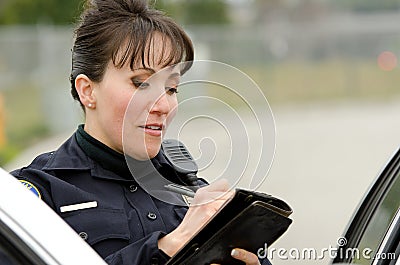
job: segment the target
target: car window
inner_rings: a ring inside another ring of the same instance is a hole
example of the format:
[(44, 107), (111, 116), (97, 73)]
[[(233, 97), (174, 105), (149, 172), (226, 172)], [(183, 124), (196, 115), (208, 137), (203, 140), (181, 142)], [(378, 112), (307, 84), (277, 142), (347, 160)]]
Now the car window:
[(389, 226), (391, 221), (394, 217), (399, 207), (400, 181), (400, 172), (398, 171), (394, 179), (394, 181), (386, 195), (378, 206), (371, 219), (360, 241), (358, 248), (361, 251), (365, 249), (371, 249), (372, 252), (367, 255), (359, 255), (359, 258), (354, 258), (352, 263), (361, 264), (371, 264), (372, 260), (368, 257), (374, 257), (379, 246)]
[(31, 249), (26, 243), (22, 241), (16, 233), (1, 219), (0, 220), (0, 264), (3, 265), (45, 265), (45, 262), (41, 260), (35, 252), (35, 250)]
[[(22, 265), (24, 264), (16, 254), (16, 249), (14, 249), (4, 241), (0, 241), (0, 264), (5, 265)], [(4, 245), (7, 244), (8, 246)]]

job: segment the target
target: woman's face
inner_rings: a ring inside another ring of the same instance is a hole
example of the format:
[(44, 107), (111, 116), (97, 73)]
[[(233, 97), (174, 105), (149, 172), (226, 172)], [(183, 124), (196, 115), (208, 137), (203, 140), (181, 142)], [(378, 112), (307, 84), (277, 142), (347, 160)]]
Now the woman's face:
[(95, 108), (86, 110), (86, 117), (85, 130), (95, 138), (118, 152), (127, 154), (138, 160), (145, 160), (153, 157), (159, 152), (163, 135), (169, 123), (174, 116), (177, 105), (176, 91), (180, 76), (179, 71), (173, 67), (167, 67), (161, 71), (163, 63), (158, 64), (162, 58), (161, 47), (157, 47), (159, 41), (155, 40), (150, 48), (150, 52), (153, 56), (146, 68), (138, 67), (133, 70), (127, 65), (121, 68), (115, 67), (113, 63), (109, 63), (101, 82), (95, 84), (93, 90), (95, 101)]

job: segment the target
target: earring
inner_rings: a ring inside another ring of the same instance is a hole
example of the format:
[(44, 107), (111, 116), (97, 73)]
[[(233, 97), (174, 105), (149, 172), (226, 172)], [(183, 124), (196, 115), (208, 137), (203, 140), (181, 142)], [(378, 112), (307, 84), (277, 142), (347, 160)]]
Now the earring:
[(89, 103), (88, 106), (89, 108), (93, 108), (93, 104), (91, 103)]

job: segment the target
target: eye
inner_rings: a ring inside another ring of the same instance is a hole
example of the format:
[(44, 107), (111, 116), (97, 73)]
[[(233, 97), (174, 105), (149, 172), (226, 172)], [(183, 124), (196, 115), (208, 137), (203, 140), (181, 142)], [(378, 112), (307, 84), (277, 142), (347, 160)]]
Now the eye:
[(177, 94), (178, 92), (177, 86), (175, 87), (165, 87), (166, 93), (170, 95)]
[(180, 83), (180, 80), (178, 76), (173, 76), (168, 79), (165, 84), (165, 89), (167, 94), (172, 95), (178, 93), (178, 87)]
[(136, 89), (137, 88), (141, 88), (143, 89), (149, 87), (150, 85), (151, 84), (147, 83), (137, 80), (132, 80), (132, 82)]

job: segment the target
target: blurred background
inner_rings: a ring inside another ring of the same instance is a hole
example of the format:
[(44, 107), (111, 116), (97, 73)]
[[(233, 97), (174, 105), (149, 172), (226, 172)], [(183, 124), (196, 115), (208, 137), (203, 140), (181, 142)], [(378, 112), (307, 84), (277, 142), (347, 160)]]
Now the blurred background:
[[(209, 59), (233, 65), (248, 75), (256, 82), (267, 98), (274, 114), (276, 126), (276, 146), (275, 159), (268, 176), (258, 189), (285, 199), (294, 209), (292, 228), (273, 246), (287, 248), (315, 248), (319, 250), (335, 245), (367, 188), (399, 145), (400, 79), (398, 60), (400, 53), (400, 1), (395, 0), (185, 0), (158, 0), (154, 4), (180, 23), (194, 40), (197, 59)], [(69, 91), (70, 50), (72, 45), (74, 24), (84, 6), (81, 0), (0, 0), (0, 166), (10, 170), (29, 163), (37, 153), (57, 148), (76, 128), (84, 120), (78, 104), (72, 101)], [(304, 264), (328, 264), (329, 257), (319, 260), (273, 260), (273, 264), (295, 263)], [(213, 171), (205, 171), (205, 175), (211, 176)], [(201, 130), (194, 130), (191, 134), (199, 134)]]

